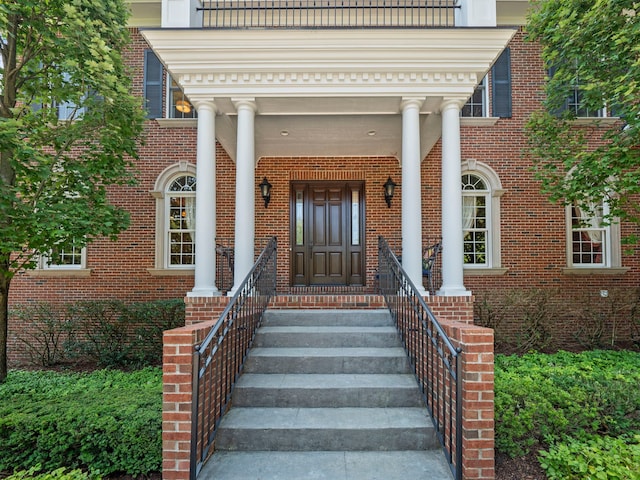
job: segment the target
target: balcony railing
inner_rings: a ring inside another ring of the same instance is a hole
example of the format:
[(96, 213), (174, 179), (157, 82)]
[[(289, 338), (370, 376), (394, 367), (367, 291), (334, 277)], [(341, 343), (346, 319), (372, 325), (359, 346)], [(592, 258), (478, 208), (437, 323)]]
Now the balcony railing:
[(197, 9), (203, 13), (203, 28), (243, 29), (260, 28), (317, 29), (348, 28), (429, 28), (451, 27), (455, 26), (455, 9), (460, 8), (459, 0), (203, 0), (203, 6)]

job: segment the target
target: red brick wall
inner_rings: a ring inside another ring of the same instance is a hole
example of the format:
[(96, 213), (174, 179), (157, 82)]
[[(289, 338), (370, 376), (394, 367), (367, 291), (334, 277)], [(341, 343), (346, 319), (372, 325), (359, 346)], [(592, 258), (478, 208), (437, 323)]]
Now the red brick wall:
[[(598, 305), (600, 290), (626, 289), (639, 284), (639, 254), (623, 254), (623, 266), (630, 268), (625, 274), (576, 276), (563, 274), (562, 269), (566, 264), (564, 207), (550, 203), (539, 192), (540, 185), (535, 181), (527, 158), (523, 126), (529, 113), (539, 107), (544, 73), (537, 46), (523, 42), (523, 34), (519, 31), (511, 43), (513, 91), (513, 117), (498, 120), (494, 126), (465, 126), (461, 128), (462, 160), (475, 159), (489, 165), (498, 174), (506, 192), (501, 198), (502, 267), (508, 270), (504, 275), (490, 276), (465, 272), (465, 284), (473, 293), (477, 303), (497, 297), (512, 289), (551, 288), (558, 290), (556, 320), (552, 322), (557, 340), (570, 339), (582, 320), (570, 307), (583, 304), (586, 297)], [(20, 274), (12, 281), (10, 305), (36, 301), (60, 303), (83, 299), (117, 298), (128, 301), (183, 297), (192, 287), (193, 275), (171, 276), (154, 276), (147, 271), (154, 268), (155, 230), (155, 200), (150, 193), (158, 176), (164, 169), (181, 161), (196, 163), (196, 128), (161, 128), (156, 120), (147, 121), (136, 175), (138, 186), (113, 188), (111, 193), (113, 201), (131, 212), (131, 226), (116, 243), (104, 240), (93, 243), (87, 248), (87, 265), (91, 272), (90, 277), (66, 278)], [(256, 239), (260, 246), (268, 236), (277, 235), (279, 247), (278, 289), (287, 288), (289, 280), (289, 183), (295, 180), (356, 180), (364, 182), (366, 217), (366, 279), (368, 287), (374, 288), (377, 259), (377, 236), (382, 235), (399, 241), (401, 226), (400, 196), (387, 208), (381, 187), (389, 176), (402, 185), (400, 162), (392, 157), (291, 158), (260, 158), (255, 172), (256, 184), (266, 175), (273, 186), (271, 202), (266, 210), (256, 189)], [(439, 141), (422, 163), (423, 205), (423, 239), (432, 239), (441, 236), (441, 146)], [(234, 230), (235, 164), (218, 144), (217, 153), (217, 236), (232, 239)], [(142, 94), (143, 51), (149, 46), (134, 29), (129, 61), (133, 71), (136, 93)], [(523, 331), (521, 318), (506, 318), (499, 328), (514, 337)], [(16, 321), (10, 320), (10, 356), (16, 360), (19, 351), (15, 344)], [(623, 235), (638, 232), (638, 228), (626, 225), (622, 229)]]

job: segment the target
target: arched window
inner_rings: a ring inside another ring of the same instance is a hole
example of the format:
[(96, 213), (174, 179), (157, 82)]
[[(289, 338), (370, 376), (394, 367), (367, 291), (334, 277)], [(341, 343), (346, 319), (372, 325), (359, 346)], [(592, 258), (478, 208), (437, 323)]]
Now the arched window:
[(195, 232), (196, 186), (195, 165), (186, 162), (182, 162), (169, 167), (158, 176), (154, 189), (151, 193), (156, 199), (156, 237), (155, 268), (150, 269), (150, 273), (159, 275), (176, 273), (182, 270), (193, 270), (195, 263)]
[(168, 250), (167, 267), (175, 267), (190, 266), (195, 264), (195, 201), (196, 177), (189, 175), (185, 175), (175, 178), (169, 185), (166, 195), (167, 219)]
[(490, 192), (485, 181), (479, 175), (467, 173), (462, 175), (463, 225), (464, 249), (464, 265), (490, 266), (490, 251), (489, 247), (491, 238), (490, 225), (490, 205), (489, 196)]
[(480, 162), (472, 159), (463, 162), (461, 182), (462, 192), (463, 224), (463, 244), (464, 264), (465, 268), (484, 269), (501, 267), (500, 242), (500, 197), (504, 192), (497, 176), (491, 168)]

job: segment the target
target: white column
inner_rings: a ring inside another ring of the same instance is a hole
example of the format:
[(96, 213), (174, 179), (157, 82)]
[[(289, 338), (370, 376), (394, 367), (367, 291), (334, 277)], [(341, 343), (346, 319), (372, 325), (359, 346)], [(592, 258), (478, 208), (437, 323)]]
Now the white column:
[(216, 226), (216, 193), (215, 189), (216, 163), (215, 117), (216, 111), (216, 105), (212, 102), (199, 102), (195, 104), (198, 114), (197, 145), (196, 197), (195, 258), (195, 277), (193, 290), (186, 295), (192, 297), (203, 297), (221, 295), (215, 285), (215, 273), (216, 267), (215, 248)]
[(405, 98), (402, 103), (402, 180), (401, 186), (402, 198), (402, 267), (422, 295), (429, 295), (422, 283), (422, 253), (421, 186), (420, 130), (419, 115), (424, 98)]
[(448, 296), (467, 296), (472, 293), (464, 288), (463, 268), (462, 200), (461, 177), (460, 128), (460, 109), (463, 101), (457, 99), (445, 100), (441, 106), (442, 124), (442, 270), (442, 285), (438, 292), (439, 295)]
[(202, 6), (200, 0), (162, 0), (161, 24), (162, 28), (202, 28), (203, 14), (196, 9)]
[(237, 112), (237, 141), (236, 164), (236, 189), (235, 212), (234, 285), (227, 295), (232, 296), (237, 290), (254, 264), (255, 231), (255, 144), (254, 125), (256, 106), (253, 98), (233, 99)]
[(496, 0), (461, 0), (460, 7), (455, 10), (455, 23), (457, 27), (465, 26), (470, 27), (496, 27), (497, 23)]

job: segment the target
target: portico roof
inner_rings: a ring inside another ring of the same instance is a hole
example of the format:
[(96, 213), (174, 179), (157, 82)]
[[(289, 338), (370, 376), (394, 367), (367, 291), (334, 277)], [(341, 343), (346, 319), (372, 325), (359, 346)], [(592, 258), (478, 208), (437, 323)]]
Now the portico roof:
[(141, 32), (193, 104), (206, 101), (215, 103), (219, 115), (215, 135), (231, 156), (235, 157), (236, 129), (234, 99), (255, 99), (256, 108), (256, 156), (377, 155), (401, 155), (401, 105), (404, 98), (424, 99), (421, 109), (421, 150), (424, 157), (441, 135), (440, 105), (444, 99), (457, 99), (461, 104), (466, 101), (515, 32), (514, 28), (456, 28), (433, 29), (342, 29), (294, 30), (146, 29)]

